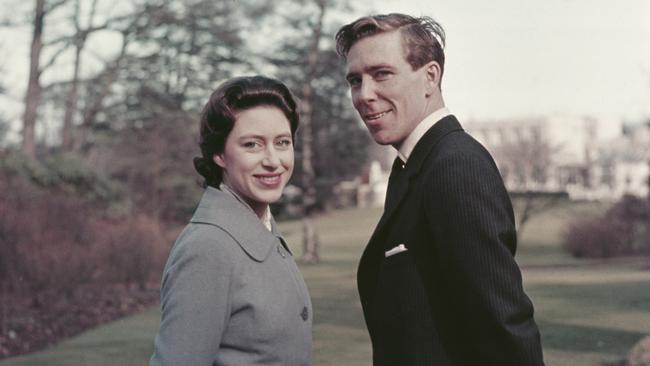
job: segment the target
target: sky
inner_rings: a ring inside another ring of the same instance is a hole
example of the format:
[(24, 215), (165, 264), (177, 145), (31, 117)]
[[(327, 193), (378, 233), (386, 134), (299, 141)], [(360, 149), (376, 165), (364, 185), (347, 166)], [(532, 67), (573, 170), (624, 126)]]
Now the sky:
[[(462, 120), (488, 121), (518, 117), (562, 115), (581, 116), (636, 122), (650, 118), (650, 0), (541, 0), (537, 1), (527, 0), (432, 0), (428, 1), (396, 0), (370, 0), (362, 3), (380, 13), (395, 12), (431, 16), (442, 24), (447, 34), (446, 62), (442, 88), (446, 104)], [(2, 80), (8, 88), (8, 93), (0, 98), (0, 114), (12, 120), (19, 120), (22, 114), (22, 101), (26, 85), (30, 36), (29, 27), (19, 31), (0, 30), (0, 43)], [(339, 21), (347, 23), (365, 14), (352, 12), (344, 15)], [(0, 12), (3, 18), (9, 15), (5, 6)]]
[(650, 1), (642, 0), (501, 0), (481, 1), (459, 0), (437, 1), (375, 1), (374, 6), (378, 12), (402, 12), (412, 15), (430, 15), (444, 26), (447, 35), (446, 68), (442, 86), (446, 104), (456, 114), (464, 119), (491, 120), (510, 117), (560, 115), (593, 116), (597, 118), (636, 121), (650, 119)]

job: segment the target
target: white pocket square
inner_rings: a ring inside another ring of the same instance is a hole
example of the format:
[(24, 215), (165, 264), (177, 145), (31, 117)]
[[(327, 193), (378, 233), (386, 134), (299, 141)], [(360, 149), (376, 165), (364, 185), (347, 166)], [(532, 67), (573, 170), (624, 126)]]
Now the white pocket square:
[(399, 245), (385, 252), (385, 256), (386, 258), (394, 255), (408, 250), (405, 246), (404, 244), (399, 244)]

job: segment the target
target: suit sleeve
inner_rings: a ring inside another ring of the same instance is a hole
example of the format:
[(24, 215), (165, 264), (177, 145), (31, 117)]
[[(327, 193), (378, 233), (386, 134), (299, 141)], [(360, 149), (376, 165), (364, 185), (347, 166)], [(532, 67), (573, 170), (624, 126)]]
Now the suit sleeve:
[(463, 344), (482, 365), (543, 365), (539, 331), (533, 319), (533, 306), (523, 290), (520, 270), (514, 260), (516, 234), (511, 204), (499, 173), (489, 156), (471, 152), (453, 155), (441, 160), (428, 175), (429, 182), (426, 197), (426, 216), (435, 241), (438, 245), (438, 279), (445, 289), (446, 306), (458, 333), (464, 339)]
[(173, 249), (165, 269), (161, 289), (161, 320), (160, 331), (156, 338), (150, 366), (175, 365), (213, 365), (221, 340), (222, 334), (228, 322), (230, 311), (229, 293), (232, 274), (232, 265), (224, 248), (219, 246), (219, 238), (228, 239), (220, 232), (211, 232), (212, 228), (202, 227), (193, 227), (183, 234)]

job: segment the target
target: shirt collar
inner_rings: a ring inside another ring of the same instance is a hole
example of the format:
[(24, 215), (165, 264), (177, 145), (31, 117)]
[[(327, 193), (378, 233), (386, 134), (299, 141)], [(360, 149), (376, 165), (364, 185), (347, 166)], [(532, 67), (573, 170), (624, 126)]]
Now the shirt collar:
[(397, 153), (399, 158), (405, 163), (406, 163), (414, 148), (418, 142), (427, 131), (437, 122), (443, 118), (451, 114), (449, 110), (445, 107), (443, 107), (433, 112), (426, 117), (417, 125), (400, 146)]

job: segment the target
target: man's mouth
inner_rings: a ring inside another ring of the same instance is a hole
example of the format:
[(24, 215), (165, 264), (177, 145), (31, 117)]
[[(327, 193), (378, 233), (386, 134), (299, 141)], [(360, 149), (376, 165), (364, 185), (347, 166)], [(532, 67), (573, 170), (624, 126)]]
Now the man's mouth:
[(391, 112), (393, 110), (388, 110), (382, 112), (369, 114), (365, 114), (364, 119), (367, 121), (371, 121), (379, 119)]

